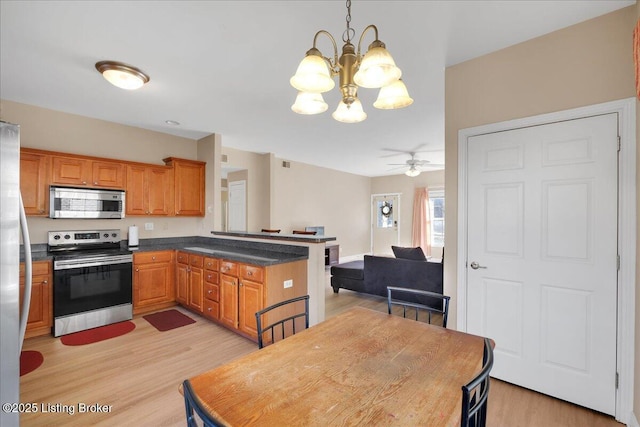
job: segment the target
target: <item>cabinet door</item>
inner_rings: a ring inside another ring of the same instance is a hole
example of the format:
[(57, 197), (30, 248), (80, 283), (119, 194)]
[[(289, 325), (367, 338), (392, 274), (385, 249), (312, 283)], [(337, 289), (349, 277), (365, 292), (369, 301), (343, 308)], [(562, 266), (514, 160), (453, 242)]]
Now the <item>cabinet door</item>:
[(189, 272), (189, 268), (187, 264), (178, 263), (176, 267), (176, 301), (183, 305), (188, 305)]
[(148, 214), (162, 216), (173, 215), (174, 207), (174, 187), (173, 170), (165, 167), (149, 167), (147, 170), (147, 187)]
[(35, 216), (48, 216), (48, 208), (47, 204), (48, 198), (48, 174), (50, 157), (47, 155), (32, 153), (22, 151), (20, 157), (20, 188), (26, 215)]
[(126, 215), (149, 215), (147, 203), (145, 196), (146, 176), (146, 167), (135, 165), (127, 165), (126, 170)]
[(167, 302), (175, 301), (173, 256), (171, 251), (161, 251), (163, 252), (140, 253), (134, 255), (134, 288), (133, 303), (134, 309), (142, 307)]
[(260, 283), (255, 282), (248, 280), (243, 280), (240, 282), (239, 293), (239, 330), (252, 336), (253, 337), (257, 337), (257, 328), (255, 316), (255, 313), (264, 307), (264, 286)]
[(54, 184), (85, 186), (89, 185), (92, 174), (91, 165), (91, 161), (85, 159), (59, 156), (52, 156), (52, 176), (51, 183)]
[(203, 269), (198, 267), (191, 266), (189, 273), (189, 307), (201, 313), (203, 312), (203, 297), (204, 293), (203, 288)]
[(238, 287), (237, 285), (238, 281), (237, 277), (230, 276), (225, 274), (220, 274), (220, 318), (221, 322), (235, 329), (238, 327)]
[(92, 186), (119, 189), (124, 189), (124, 166), (120, 163), (116, 162), (92, 161)]
[[(50, 284), (51, 282), (50, 265), (50, 261), (40, 261), (33, 263), (32, 287), (29, 314), (27, 320), (27, 331), (39, 328), (49, 328), (52, 324), (52, 305)], [(24, 268), (24, 264), (20, 265), (20, 310), (22, 307), (22, 303), (24, 296), (25, 281)]]
[(176, 210), (175, 214), (179, 216), (204, 216), (204, 202), (205, 186), (204, 175), (205, 171), (204, 164), (197, 162), (179, 162), (177, 160), (174, 164), (175, 184), (175, 206)]

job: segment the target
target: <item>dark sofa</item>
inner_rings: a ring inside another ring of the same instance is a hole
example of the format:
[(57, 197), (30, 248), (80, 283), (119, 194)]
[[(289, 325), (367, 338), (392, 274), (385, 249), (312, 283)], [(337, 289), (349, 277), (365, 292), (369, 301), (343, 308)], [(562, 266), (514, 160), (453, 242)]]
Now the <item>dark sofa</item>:
[(331, 283), (334, 293), (338, 293), (340, 288), (387, 297), (387, 286), (395, 286), (425, 290), (443, 294), (443, 263), (387, 257), (365, 255), (363, 261), (354, 261), (337, 265), (331, 267)]

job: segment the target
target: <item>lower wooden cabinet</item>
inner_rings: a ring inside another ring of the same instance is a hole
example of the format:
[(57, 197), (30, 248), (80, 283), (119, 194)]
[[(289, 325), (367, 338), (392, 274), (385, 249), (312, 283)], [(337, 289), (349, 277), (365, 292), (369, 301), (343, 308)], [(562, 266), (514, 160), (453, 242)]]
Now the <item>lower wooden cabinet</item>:
[(174, 250), (168, 250), (166, 251), (159, 251), (138, 253), (134, 253), (133, 304), (134, 315), (155, 310), (175, 304), (176, 299), (175, 292), (175, 273)]
[[(185, 307), (246, 337), (257, 340), (257, 329), (255, 313), (268, 305), (290, 298), (306, 294), (307, 278), (307, 270), (306, 261), (298, 261), (265, 267), (228, 260), (208, 257), (186, 252), (178, 251), (176, 257), (176, 301)], [(291, 287), (284, 288), (284, 281), (291, 282)]]
[(203, 313), (204, 295), (204, 288), (203, 279), (204, 275), (203, 270), (204, 257), (200, 255), (185, 253), (187, 252), (178, 252), (177, 257), (176, 284), (177, 286), (176, 299), (182, 305), (198, 313)]
[(219, 303), (220, 299), (219, 268), (219, 260), (214, 258), (206, 257), (204, 259), (204, 290), (203, 315), (213, 320), (218, 320), (220, 317), (220, 307)]
[[(51, 334), (50, 329), (52, 325), (52, 276), (51, 261), (34, 261), (32, 268), (32, 287), (29, 313), (27, 322), (26, 337), (30, 337)], [(20, 309), (22, 309), (22, 305), (25, 287), (25, 268), (24, 263), (20, 263)]]

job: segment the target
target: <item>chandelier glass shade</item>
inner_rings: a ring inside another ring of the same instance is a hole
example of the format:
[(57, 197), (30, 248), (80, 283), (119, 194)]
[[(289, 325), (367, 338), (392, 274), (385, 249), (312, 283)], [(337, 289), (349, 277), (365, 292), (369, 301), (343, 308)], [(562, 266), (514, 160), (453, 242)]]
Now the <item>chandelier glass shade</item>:
[(128, 90), (133, 90), (138, 89), (151, 80), (149, 76), (137, 68), (126, 64), (114, 61), (102, 61), (95, 64), (96, 69), (101, 73), (106, 80), (117, 87)]
[[(294, 76), (290, 78), (290, 83), (299, 93), (292, 107), (293, 111), (300, 114), (317, 114), (323, 112), (328, 108), (321, 94), (329, 91), (335, 87), (334, 77), (339, 75), (339, 86), (342, 98), (332, 117), (340, 122), (355, 123), (365, 120), (367, 116), (357, 95), (358, 87), (382, 89), (373, 107), (384, 109), (394, 109), (406, 107), (412, 103), (405, 85), (400, 79), (402, 73), (386, 48), (385, 44), (378, 39), (378, 29), (373, 25), (367, 26), (361, 35), (356, 49), (350, 38), (356, 33), (350, 26), (351, 16), (350, 8), (351, 1), (347, 0), (347, 27), (343, 35), (342, 54), (338, 58), (338, 47), (333, 36), (325, 30), (318, 31), (314, 36), (313, 47), (306, 52), (306, 56), (300, 63)], [(319, 35), (326, 35), (333, 44), (333, 58), (325, 57), (316, 46)], [(376, 38), (369, 46), (365, 55), (361, 55), (360, 48), (363, 39), (368, 30), (373, 30)]]

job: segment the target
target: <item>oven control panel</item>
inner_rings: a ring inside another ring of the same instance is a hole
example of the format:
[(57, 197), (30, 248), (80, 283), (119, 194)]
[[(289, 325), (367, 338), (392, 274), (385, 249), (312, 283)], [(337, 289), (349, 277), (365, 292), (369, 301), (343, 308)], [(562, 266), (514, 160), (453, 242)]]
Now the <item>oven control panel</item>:
[(69, 231), (54, 231), (48, 232), (48, 242), (49, 246), (53, 246), (76, 245), (80, 246), (107, 243), (120, 243), (121, 237), (121, 232), (117, 229), (109, 229), (107, 230), (91, 230)]

